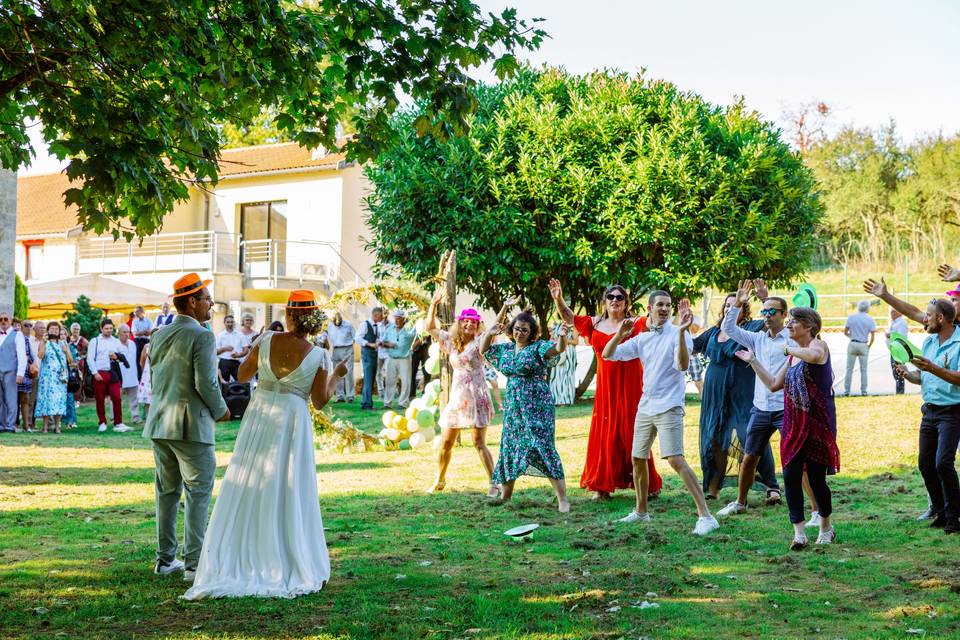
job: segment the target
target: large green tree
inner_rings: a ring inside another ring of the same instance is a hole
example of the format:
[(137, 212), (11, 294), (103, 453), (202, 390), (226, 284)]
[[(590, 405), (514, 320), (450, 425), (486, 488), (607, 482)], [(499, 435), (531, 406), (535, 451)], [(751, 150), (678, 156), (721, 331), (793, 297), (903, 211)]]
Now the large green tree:
[(546, 284), (551, 275), (560, 278), (577, 308), (593, 310), (603, 286), (615, 282), (639, 291), (663, 286), (678, 296), (698, 294), (704, 286), (732, 287), (741, 276), (760, 275), (781, 286), (803, 272), (814, 248), (816, 228), (822, 212), (812, 174), (780, 138), (777, 129), (740, 103), (722, 108), (664, 82), (625, 74), (600, 72), (578, 77), (556, 69), (524, 70), (509, 82), (477, 88), (479, 108), (470, 119), (470, 136), (443, 141), (416, 135), (417, 129), (428, 125), (424, 106), (399, 113), (396, 125), (407, 134), (366, 170), (374, 186), (367, 203), (372, 236), (368, 247), (377, 253), (379, 270), (427, 281), (434, 274), (442, 249), (457, 248), (457, 282), (479, 296), (481, 303), (496, 309), (507, 293), (520, 293), (543, 319), (552, 307)]
[(248, 127), (265, 108), (274, 109), (276, 130), (306, 146), (334, 146), (336, 126), (350, 109), (360, 107), (355, 119), (359, 132), (349, 147), (353, 157), (368, 158), (390, 139), (389, 117), (405, 94), (421, 101), (437, 133), (460, 132), (474, 104), (467, 69), (489, 61), (501, 75), (514, 70), (516, 50), (538, 46), (544, 33), (519, 19), (513, 9), (485, 16), (468, 0), (243, 0), (4, 0), (0, 5), (0, 166), (15, 170), (29, 161), (32, 151), (26, 129), (31, 120), (41, 123), (44, 140), (56, 156), (71, 159), (66, 173), (84, 183), (66, 193), (67, 204), (77, 204), (79, 221), (90, 230), (142, 235), (155, 232), (175, 201), (185, 199), (189, 181), (216, 181), (221, 124)]

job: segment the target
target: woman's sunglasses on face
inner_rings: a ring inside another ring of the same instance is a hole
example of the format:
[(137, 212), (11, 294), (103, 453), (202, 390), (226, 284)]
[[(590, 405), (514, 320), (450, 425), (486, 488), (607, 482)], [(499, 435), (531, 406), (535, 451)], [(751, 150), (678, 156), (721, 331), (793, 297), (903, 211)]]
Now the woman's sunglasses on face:
[(765, 317), (772, 317), (778, 313), (782, 313), (782, 310), (778, 309), (761, 309), (760, 314)]
[(479, 321), (472, 319), (463, 319), (459, 321), (464, 324), (479, 325)]
[(608, 293), (606, 296), (606, 300), (611, 301), (624, 301), (626, 297), (622, 294), (616, 293)]

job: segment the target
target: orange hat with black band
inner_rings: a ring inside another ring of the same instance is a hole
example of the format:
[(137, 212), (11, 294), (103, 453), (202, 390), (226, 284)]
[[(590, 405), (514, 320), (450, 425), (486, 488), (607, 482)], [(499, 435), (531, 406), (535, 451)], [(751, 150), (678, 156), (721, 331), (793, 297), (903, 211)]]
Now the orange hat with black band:
[(212, 280), (201, 280), (200, 276), (196, 273), (188, 273), (174, 282), (174, 293), (170, 295), (171, 299), (189, 295), (197, 292), (212, 283)]
[(312, 291), (306, 290), (294, 290), (290, 292), (286, 306), (287, 309), (301, 309), (306, 310), (319, 308), (315, 295)]

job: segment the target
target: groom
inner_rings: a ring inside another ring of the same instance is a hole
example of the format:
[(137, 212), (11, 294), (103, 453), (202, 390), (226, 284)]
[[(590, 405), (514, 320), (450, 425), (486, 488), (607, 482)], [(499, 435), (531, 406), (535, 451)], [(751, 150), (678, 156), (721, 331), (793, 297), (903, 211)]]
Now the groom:
[[(153, 336), (149, 352), (152, 380), (152, 402), (143, 436), (153, 441), (156, 470), (155, 484), (158, 546), (155, 573), (164, 576), (183, 569), (185, 581), (192, 582), (201, 551), (216, 468), (214, 445), (214, 422), (230, 420), (230, 413), (221, 395), (217, 374), (216, 336), (202, 325), (210, 319), (213, 301), (207, 287), (211, 280), (202, 281), (196, 273), (189, 273), (174, 283), (173, 301), (178, 314), (170, 325)], [(185, 488), (186, 493), (184, 525), (184, 562), (176, 558), (178, 543), (176, 531), (179, 500)]]

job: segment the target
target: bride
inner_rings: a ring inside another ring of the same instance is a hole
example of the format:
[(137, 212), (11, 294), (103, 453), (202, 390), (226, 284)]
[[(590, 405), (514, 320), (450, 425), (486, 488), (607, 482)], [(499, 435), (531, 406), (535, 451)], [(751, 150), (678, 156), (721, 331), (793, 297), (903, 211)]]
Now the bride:
[(237, 596), (292, 597), (320, 590), (329, 578), (330, 566), (319, 507), (312, 421), (307, 402), (321, 409), (334, 393), (336, 381), (346, 373), (347, 361), (340, 363), (328, 378), (328, 354), (307, 341), (306, 336), (319, 333), (325, 319), (311, 291), (293, 290), (285, 307), (289, 331), (285, 333), (266, 332), (240, 367), (239, 380), (244, 383), (259, 373), (259, 384), (241, 422), (238, 438), (206, 533), (193, 585), (182, 597), (187, 600)]

